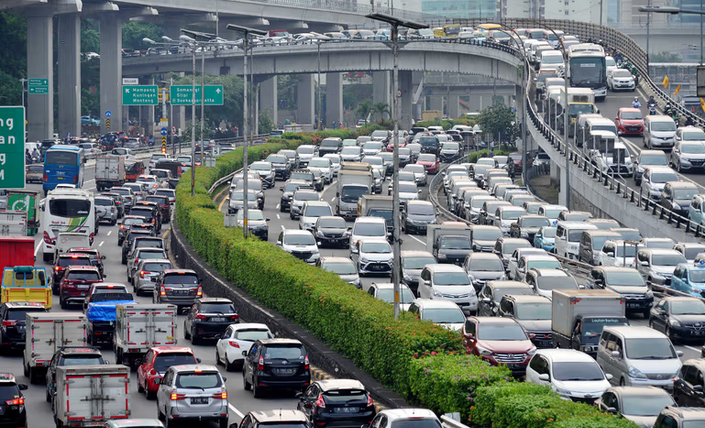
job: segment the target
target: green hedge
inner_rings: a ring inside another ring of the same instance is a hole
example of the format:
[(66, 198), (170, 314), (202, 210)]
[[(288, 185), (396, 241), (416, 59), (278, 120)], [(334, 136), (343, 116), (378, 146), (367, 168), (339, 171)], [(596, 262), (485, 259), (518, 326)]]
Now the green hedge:
[(438, 121), (422, 121), (416, 122), (415, 126), (423, 127), (434, 126), (442, 126), (446, 130), (450, 129), (456, 125), (461, 125), (474, 126), (476, 123), (476, 117), (463, 117), (465, 118), (451, 119), (446, 119)]

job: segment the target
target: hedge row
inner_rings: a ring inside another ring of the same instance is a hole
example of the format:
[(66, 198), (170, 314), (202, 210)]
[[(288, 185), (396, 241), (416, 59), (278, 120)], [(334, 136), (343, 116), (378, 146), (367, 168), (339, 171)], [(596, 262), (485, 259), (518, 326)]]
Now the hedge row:
[(423, 127), (434, 126), (442, 126), (446, 130), (450, 129), (456, 125), (463, 125), (474, 126), (476, 123), (476, 117), (465, 117), (467, 118), (450, 119), (446, 119), (438, 121), (422, 121), (416, 122), (415, 126)]
[[(561, 400), (547, 389), (514, 382), (507, 368), (493, 367), (473, 356), (466, 355), (461, 336), (454, 332), (404, 313), (399, 319), (394, 319), (391, 305), (376, 299), (344, 282), (336, 275), (308, 265), (270, 244), (254, 238), (244, 239), (238, 229), (223, 227), (223, 213), (218, 211), (207, 190), (217, 179), (242, 167), (242, 148), (217, 158), (216, 168), (198, 168), (196, 172), (195, 197), (190, 197), (190, 175), (184, 175), (177, 189), (176, 218), (182, 231), (197, 253), (211, 266), (266, 307), (271, 308), (305, 328), (333, 349), (352, 359), (356, 365), (405, 397), (413, 404), (432, 409), (438, 413), (461, 412), (465, 423), (499, 428), (559, 426), (563, 428), (632, 428), (636, 426), (600, 413), (590, 407)], [(285, 135), (278, 139), (270, 139), (268, 143), (250, 148), (249, 161), (256, 161), (283, 148), (292, 148), (322, 138), (321, 134), (305, 135)]]

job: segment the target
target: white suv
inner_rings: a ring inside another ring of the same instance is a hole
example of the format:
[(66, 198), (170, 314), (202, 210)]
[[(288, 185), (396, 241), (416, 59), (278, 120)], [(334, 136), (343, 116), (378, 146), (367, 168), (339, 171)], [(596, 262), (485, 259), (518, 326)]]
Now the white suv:
[(427, 409), (417, 408), (405, 408), (401, 409), (385, 409), (380, 411), (370, 423), (368, 427), (379, 427), (383, 425), (386, 428), (399, 428), (408, 427), (409, 425), (420, 426), (440, 427), (441, 423), (437, 416), (431, 411)]

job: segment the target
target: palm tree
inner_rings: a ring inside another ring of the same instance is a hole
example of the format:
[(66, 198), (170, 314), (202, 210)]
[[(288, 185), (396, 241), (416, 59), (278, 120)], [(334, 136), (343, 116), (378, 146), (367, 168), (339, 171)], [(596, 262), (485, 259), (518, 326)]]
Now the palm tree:
[(391, 112), (388, 104), (387, 104), (383, 102), (376, 102), (372, 107), (372, 112), (374, 116), (378, 116), (382, 121), (385, 117), (385, 114), (391, 116)]
[(369, 117), (372, 112), (373, 108), (372, 102), (369, 100), (365, 100), (360, 102), (355, 110), (355, 114), (361, 119), (367, 121)]

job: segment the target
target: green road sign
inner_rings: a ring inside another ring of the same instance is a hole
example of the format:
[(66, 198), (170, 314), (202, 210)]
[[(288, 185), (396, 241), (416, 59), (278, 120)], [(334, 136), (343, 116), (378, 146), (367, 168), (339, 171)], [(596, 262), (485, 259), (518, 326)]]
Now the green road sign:
[(48, 79), (28, 79), (28, 92), (31, 94), (48, 94), (49, 90), (48, 87)]
[(155, 85), (126, 85), (122, 87), (122, 105), (158, 105), (158, 87)]
[(0, 107), (0, 189), (15, 188), (24, 188), (25, 184), (25, 152), (24, 148), (25, 134), (25, 111), (23, 106), (15, 107)]
[[(192, 85), (171, 85), (171, 101), (172, 105), (192, 105), (192, 95), (193, 89)], [(204, 95), (204, 105), (224, 105), (223, 89), (223, 85), (206, 85)], [(197, 105), (201, 103), (201, 87), (196, 85), (196, 103)]]

